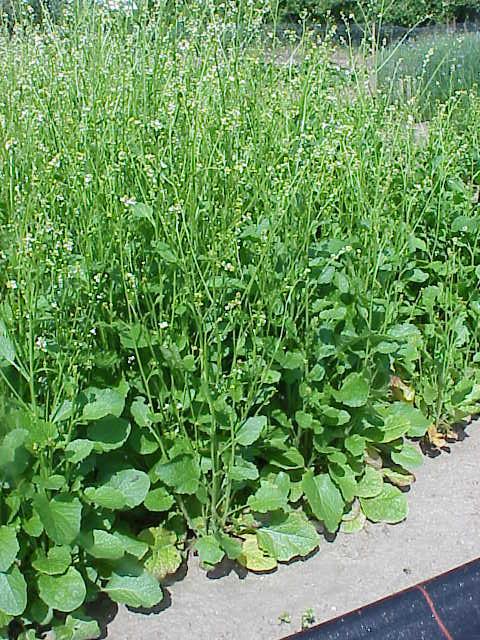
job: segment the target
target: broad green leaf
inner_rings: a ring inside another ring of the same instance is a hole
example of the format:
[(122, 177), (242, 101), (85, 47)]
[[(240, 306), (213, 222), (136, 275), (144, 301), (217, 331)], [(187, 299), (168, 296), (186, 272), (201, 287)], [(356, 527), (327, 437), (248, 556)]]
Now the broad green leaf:
[(124, 556), (125, 550), (124, 546), (119, 538), (112, 534), (102, 529), (95, 529), (88, 534), (83, 534), (81, 538), (82, 545), (89, 555), (99, 559), (118, 560)]
[(289, 500), (291, 503), (295, 503), (301, 499), (303, 497), (304, 493), (303, 489), (302, 482), (301, 480), (295, 482), (291, 482), (291, 487), (290, 491)]
[(142, 471), (134, 469), (126, 469), (118, 472), (112, 476), (104, 486), (117, 490), (123, 495), (125, 504), (128, 508), (133, 508), (141, 504), (145, 498), (150, 488), (150, 480), (147, 474)]
[(366, 439), (359, 435), (355, 434), (350, 436), (345, 439), (345, 447), (353, 456), (357, 457), (363, 455), (365, 448), (366, 444), (365, 440)]
[(80, 617), (78, 613), (74, 616), (70, 615), (67, 616), (64, 624), (59, 626), (54, 627), (55, 640), (94, 640), (101, 635), (101, 631), (97, 621), (87, 617)]
[(297, 556), (304, 557), (314, 550), (319, 544), (319, 535), (313, 526), (302, 513), (294, 512), (287, 514), (277, 512), (271, 515), (269, 523), (264, 524), (257, 532), (258, 541), (260, 548), (270, 556), (282, 562), (286, 562)]
[(72, 441), (66, 446), (65, 450), (67, 459), (74, 464), (78, 464), (84, 460), (89, 456), (93, 449), (94, 444), (92, 441), (85, 439), (77, 439)]
[(58, 611), (67, 612), (73, 611), (82, 605), (86, 596), (86, 589), (85, 584), (81, 575), (75, 568), (70, 567), (65, 574), (52, 576), (51, 575), (41, 574), (38, 578), (38, 591), (41, 599), (49, 606)]
[(320, 409), (324, 418), (326, 423), (330, 425), (340, 426), (346, 424), (351, 420), (351, 416), (347, 411), (338, 409), (334, 407), (323, 405)]
[(369, 498), (377, 496), (382, 492), (384, 484), (382, 473), (368, 465), (366, 465), (364, 476), (357, 482), (356, 496), (364, 498)]
[(8, 336), (4, 325), (0, 322), (0, 366), (4, 365), (5, 362), (12, 365), (15, 363), (16, 355), (14, 344)]
[(313, 422), (313, 418), (312, 414), (301, 411), (297, 411), (295, 415), (295, 419), (298, 425), (303, 429), (310, 429)]
[(151, 412), (146, 402), (145, 398), (141, 397), (136, 397), (132, 403), (130, 411), (137, 425), (142, 428), (149, 427), (152, 423), (152, 417)]
[(36, 417), (28, 416), (23, 422), (22, 427), (28, 428), (28, 436), (25, 441), (26, 448), (35, 453), (40, 448), (44, 448), (53, 444), (58, 435), (58, 429), (56, 425), (50, 422), (47, 422)]
[(241, 481), (248, 480), (255, 480), (259, 477), (259, 473), (257, 468), (255, 464), (244, 459), (240, 457), (236, 457), (234, 466), (229, 470), (229, 476), (231, 480)]
[(392, 451), (391, 456), (394, 463), (410, 471), (411, 470), (417, 468), (423, 464), (423, 456), (419, 449), (415, 445), (405, 443), (399, 451)]
[(216, 538), (212, 535), (206, 535), (197, 540), (194, 547), (203, 563), (213, 566), (221, 562), (225, 554)]
[(66, 485), (66, 478), (63, 476), (58, 474), (55, 474), (44, 477), (37, 475), (33, 476), (32, 481), (37, 486), (47, 490), (57, 491), (64, 488)]
[(159, 443), (152, 433), (146, 430), (136, 428), (132, 430), (128, 443), (132, 448), (133, 450), (141, 455), (150, 455), (159, 449)]
[(343, 498), (347, 503), (352, 501), (356, 495), (357, 487), (357, 483), (355, 475), (352, 469), (346, 464), (329, 464), (329, 472), (336, 485), (340, 488)]
[(82, 510), (82, 506), (79, 500), (66, 495), (58, 495), (49, 500), (43, 495), (37, 495), (34, 499), (34, 505), (47, 534), (57, 545), (68, 545), (73, 542), (80, 530)]
[(138, 559), (140, 559), (144, 557), (148, 550), (148, 544), (129, 534), (118, 531), (114, 531), (113, 534), (120, 542), (125, 550), (125, 552), (133, 556)]
[(37, 595), (28, 597), (28, 604), (26, 610), (23, 615), (23, 617), (42, 626), (48, 626), (52, 622), (54, 615), (53, 609), (44, 603)]
[(138, 608), (151, 608), (158, 604), (163, 598), (163, 592), (157, 580), (145, 570), (132, 575), (127, 573), (121, 574), (114, 572), (104, 588), (103, 589), (113, 601), (119, 603)]
[(152, 527), (141, 532), (138, 538), (147, 543), (150, 548), (150, 553), (145, 557), (144, 562), (145, 569), (158, 580), (161, 580), (168, 575), (175, 573), (182, 563), (182, 556), (176, 545), (177, 541), (177, 536), (173, 532), (161, 527)]
[(147, 328), (139, 323), (128, 324), (123, 322), (116, 324), (119, 334), (120, 342), (123, 347), (127, 349), (132, 350), (136, 348), (141, 349), (157, 343), (155, 336), (151, 334)]
[(123, 382), (116, 388), (108, 388), (102, 389), (91, 387), (85, 391), (88, 401), (83, 410), (82, 418), (86, 421), (95, 421), (109, 415), (120, 417), (124, 409), (126, 396), (128, 392), (128, 385)]
[(241, 541), (237, 539), (223, 533), (223, 532), (219, 532), (215, 535), (221, 547), (225, 552), (228, 558), (232, 560), (237, 560), (242, 553), (242, 546)]
[(174, 503), (174, 499), (172, 495), (164, 488), (160, 487), (149, 491), (145, 499), (144, 504), (145, 508), (153, 512), (159, 512), (168, 511), (172, 507)]
[(426, 418), (420, 410), (405, 402), (396, 402), (381, 410), (380, 413), (384, 418), (391, 415), (392, 419), (397, 417), (400, 421), (404, 420), (408, 421), (409, 425), (408, 429), (405, 433), (410, 437), (423, 437), (431, 424), (431, 421)]
[(300, 452), (294, 446), (286, 450), (270, 449), (270, 448), (265, 451), (265, 455), (270, 465), (281, 469), (288, 470), (303, 469), (305, 465), (305, 462)]
[(74, 410), (74, 406), (72, 402), (68, 400), (65, 400), (58, 409), (56, 409), (52, 415), (51, 421), (54, 423), (57, 423), (65, 421), (69, 419), (73, 416)]
[(248, 505), (255, 511), (261, 513), (265, 513), (279, 509), (287, 509), (288, 503), (288, 497), (290, 489), (290, 483), (287, 475), (283, 473), (287, 478), (289, 482), (280, 487), (274, 480), (262, 480), (259, 488), (256, 493), (248, 498)]
[(7, 572), (15, 560), (20, 547), (18, 543), (15, 529), (10, 526), (0, 526), (0, 572)]
[(36, 555), (32, 561), (32, 565), (38, 572), (51, 575), (63, 574), (71, 564), (71, 555), (69, 547), (61, 546), (51, 547), (46, 555), (42, 549), (38, 547)]
[(267, 418), (264, 416), (257, 416), (248, 418), (240, 428), (236, 434), (235, 439), (237, 443), (242, 446), (248, 446), (257, 441), (267, 424)]
[(340, 532), (349, 534), (355, 533), (363, 529), (366, 521), (366, 517), (360, 508), (360, 505), (358, 503), (353, 505), (351, 511), (343, 517), (340, 527)]
[(23, 529), (29, 536), (34, 537), (39, 537), (43, 533), (44, 529), (43, 525), (38, 514), (39, 513), (34, 512), (32, 516), (27, 520), (23, 521)]
[(131, 428), (129, 422), (121, 418), (116, 417), (112, 415), (107, 415), (89, 426), (87, 432), (88, 439), (93, 442), (94, 450), (98, 452), (107, 452), (121, 447), (127, 439), (130, 433)]
[(149, 221), (155, 229), (155, 218), (153, 209), (149, 204), (138, 202), (132, 205), (131, 210), (133, 217), (140, 219), (145, 219)]
[(269, 556), (259, 547), (257, 536), (253, 534), (248, 534), (244, 536), (244, 540), (241, 549), (241, 554), (238, 558), (238, 562), (251, 571), (260, 572), (271, 571), (277, 567), (277, 563), (276, 559)]
[(85, 498), (89, 501), (101, 507), (112, 510), (123, 510), (126, 506), (126, 499), (123, 492), (110, 486), (105, 485), (97, 488), (91, 487), (87, 487), (84, 492)]
[(27, 603), (27, 586), (24, 578), (17, 566), (13, 566), (6, 572), (0, 572), (0, 612), (12, 616), (20, 616), (25, 610)]
[(7, 635), (7, 631), (6, 629), (10, 623), (13, 619), (13, 616), (8, 615), (0, 611), (0, 640), (10, 640)]
[(385, 484), (381, 493), (377, 496), (373, 498), (360, 498), (363, 513), (364, 512), (368, 519), (374, 522), (378, 522), (397, 523), (405, 519), (408, 513), (408, 505), (406, 497), (398, 488), (389, 484)]
[(0, 466), (1, 474), (7, 477), (17, 478), (23, 473), (29, 464), (30, 458), (28, 451), (24, 448), (24, 444), (28, 436), (28, 431), (25, 429), (14, 429), (6, 434), (0, 447)]
[(468, 234), (473, 234), (478, 232), (479, 223), (476, 217), (471, 217), (463, 215), (460, 215), (455, 218), (451, 224), (451, 231), (455, 233), (462, 232)]
[(304, 474), (302, 484), (305, 495), (312, 511), (317, 519), (323, 522), (327, 530), (335, 533), (342, 518), (345, 504), (344, 500), (340, 491), (331, 479), (329, 474), (320, 474), (315, 476), (313, 471), (309, 470)]
[(367, 403), (369, 395), (369, 384), (361, 374), (357, 373), (350, 373), (345, 379), (342, 386), (339, 391), (333, 393), (336, 401), (350, 407), (358, 407), (363, 406)]
[(287, 352), (281, 355), (277, 359), (283, 368), (288, 370), (292, 370), (299, 369), (303, 368), (305, 361), (303, 354), (299, 352)]
[(399, 438), (404, 436), (409, 430), (411, 426), (410, 422), (407, 417), (396, 415), (387, 415), (384, 419), (384, 425), (381, 427), (382, 435), (378, 442), (388, 443), (398, 439)]
[(165, 463), (160, 462), (155, 465), (152, 471), (154, 476), (165, 484), (171, 487), (179, 494), (193, 494), (197, 492), (199, 486), (200, 474), (200, 469), (197, 462), (193, 456), (188, 454), (181, 454), (169, 462)]

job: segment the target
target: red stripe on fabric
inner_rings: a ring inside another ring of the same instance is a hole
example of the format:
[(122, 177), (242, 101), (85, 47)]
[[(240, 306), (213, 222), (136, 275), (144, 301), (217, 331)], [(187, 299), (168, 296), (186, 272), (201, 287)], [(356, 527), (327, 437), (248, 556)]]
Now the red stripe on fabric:
[(430, 596), (424, 587), (420, 585), (417, 585), (416, 588), (421, 592), (430, 608), (433, 615), (440, 629), (444, 635), (447, 640), (453, 640), (453, 638), (444, 624), (436, 610), (433, 602)]

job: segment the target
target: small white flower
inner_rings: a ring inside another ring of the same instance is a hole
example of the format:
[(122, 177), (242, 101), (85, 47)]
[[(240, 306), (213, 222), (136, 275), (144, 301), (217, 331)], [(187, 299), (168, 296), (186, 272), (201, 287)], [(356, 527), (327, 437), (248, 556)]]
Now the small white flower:
[(159, 327), (160, 329), (164, 329), (168, 328), (169, 324), (167, 323), (169, 322), (163, 321), (159, 323)]
[(97, 330), (94, 326), (90, 331), (90, 334), (95, 336), (97, 334)]
[(18, 286), (16, 280), (10, 280), (6, 282), (6, 286), (8, 290), (9, 289), (14, 290), (18, 288)]
[(36, 347), (40, 350), (43, 351), (45, 351), (47, 346), (47, 342), (44, 336), (40, 336), (36, 339), (35, 343)]
[(93, 178), (94, 177), (90, 174), (86, 174), (84, 177), (84, 181), (86, 185), (90, 184), (92, 182)]
[(123, 204), (128, 207), (129, 206), (134, 206), (137, 202), (135, 198), (131, 197), (124, 195), (126, 196), (121, 197), (120, 199)]

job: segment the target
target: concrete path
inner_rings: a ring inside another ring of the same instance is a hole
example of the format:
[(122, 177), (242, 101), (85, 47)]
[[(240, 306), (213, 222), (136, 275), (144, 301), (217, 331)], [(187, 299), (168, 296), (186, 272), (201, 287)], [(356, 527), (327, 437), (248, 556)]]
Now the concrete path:
[[(120, 608), (108, 629), (108, 639), (117, 640), (278, 640), (300, 629), (302, 613), (312, 608), (319, 623), (438, 574), (480, 556), (480, 421), (467, 426), (465, 440), (451, 445), (451, 452), (427, 460), (417, 474), (417, 480), (409, 494), (410, 515), (406, 521), (398, 525), (369, 525), (363, 532), (349, 536), (340, 534), (334, 542), (323, 542), (318, 553), (307, 560), (295, 562), (269, 575), (239, 574), (230, 566), (222, 577), (208, 578), (193, 558), (184, 579), (170, 586), (162, 610), (153, 614), (143, 615)], [(279, 623), (278, 618), (284, 612), (291, 616), (291, 623)]]

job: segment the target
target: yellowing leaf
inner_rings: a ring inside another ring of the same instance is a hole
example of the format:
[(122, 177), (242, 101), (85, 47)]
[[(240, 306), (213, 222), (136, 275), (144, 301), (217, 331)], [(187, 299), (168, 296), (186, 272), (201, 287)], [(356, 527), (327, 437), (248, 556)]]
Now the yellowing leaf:
[(397, 400), (413, 404), (415, 397), (415, 390), (404, 382), (397, 376), (391, 376), (390, 381), (390, 385), (393, 397)]
[(429, 443), (433, 446), (440, 449), (441, 448), (447, 446), (447, 441), (444, 433), (439, 432), (436, 425), (432, 424), (427, 431)]
[(277, 564), (276, 560), (265, 553), (259, 548), (256, 535), (252, 534), (248, 534), (244, 536), (244, 541), (242, 545), (242, 552), (238, 559), (239, 563), (252, 571), (259, 572), (270, 571), (276, 568)]

